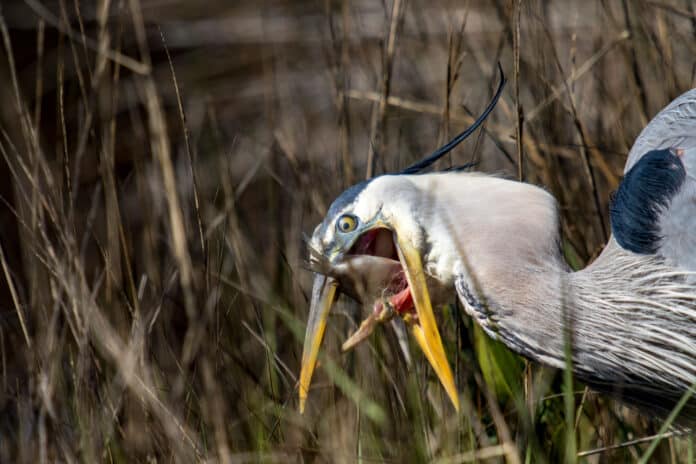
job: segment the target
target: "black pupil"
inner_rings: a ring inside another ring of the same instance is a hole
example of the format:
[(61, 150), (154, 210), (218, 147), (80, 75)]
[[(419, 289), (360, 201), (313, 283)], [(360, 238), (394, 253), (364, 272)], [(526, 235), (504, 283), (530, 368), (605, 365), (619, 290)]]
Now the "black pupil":
[(343, 230), (348, 230), (350, 226), (348, 219), (343, 221), (343, 227), (342, 225)]

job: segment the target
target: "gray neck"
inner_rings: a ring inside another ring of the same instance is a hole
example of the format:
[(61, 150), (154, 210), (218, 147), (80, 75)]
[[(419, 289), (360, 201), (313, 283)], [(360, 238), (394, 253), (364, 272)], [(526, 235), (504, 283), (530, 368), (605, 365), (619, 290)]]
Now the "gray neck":
[(502, 341), (512, 349), (527, 357), (552, 367), (565, 368), (565, 342), (571, 341), (573, 370), (583, 380), (600, 389), (623, 387), (622, 395), (631, 397), (634, 402), (656, 402), (657, 395), (671, 405), (696, 379), (696, 295), (693, 289), (693, 276), (665, 265), (655, 256), (635, 254), (622, 249), (612, 238), (599, 258), (587, 268), (578, 272), (569, 272), (559, 259), (547, 264), (527, 266), (514, 285), (498, 287), (490, 300), (478, 310), (469, 309), (489, 335)]

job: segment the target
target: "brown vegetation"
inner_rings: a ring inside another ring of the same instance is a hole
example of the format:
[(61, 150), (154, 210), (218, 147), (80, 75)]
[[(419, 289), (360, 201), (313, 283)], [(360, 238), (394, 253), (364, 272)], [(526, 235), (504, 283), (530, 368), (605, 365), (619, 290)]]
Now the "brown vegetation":
[[(156, 462), (215, 460), (222, 462), (387, 462), (498, 460), (537, 462), (573, 461), (580, 452), (651, 435), (658, 429), (650, 420), (576, 384), (569, 416), (563, 401), (563, 375), (527, 363), (484, 337), (454, 306), (443, 311), (441, 324), (463, 398), (463, 412), (457, 415), (417, 350), (407, 363), (391, 330), (381, 330), (354, 354), (343, 357), (337, 349), (357, 319), (357, 309), (347, 301), (332, 319), (323, 358), (304, 417), (297, 412), (297, 379), (311, 274), (304, 269), (303, 233), (309, 234), (339, 191), (368, 175), (393, 171), (428, 153), (469, 124), (488, 101), (496, 83), (496, 64), (499, 60), (511, 81), (485, 128), (461, 145), (441, 166), (477, 161), (479, 170), (522, 178), (550, 189), (561, 205), (566, 254), (572, 266), (581, 267), (599, 253), (608, 232), (607, 203), (621, 176), (626, 155), (636, 134), (663, 105), (693, 85), (696, 60), (696, 8), (687, 1), (402, 1), (160, 1), (7, 0), (0, 3), (0, 171), (1, 279), (0, 292), (0, 462)], [(693, 463), (693, 440), (675, 437), (664, 440), (652, 460)], [(650, 441), (585, 457), (592, 462), (627, 462), (642, 456)]]

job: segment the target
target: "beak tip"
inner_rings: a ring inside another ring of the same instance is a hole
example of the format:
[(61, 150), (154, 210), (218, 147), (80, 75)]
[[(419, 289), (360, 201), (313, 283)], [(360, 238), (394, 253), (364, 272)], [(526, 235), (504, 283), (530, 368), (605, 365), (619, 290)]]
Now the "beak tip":
[(459, 412), (459, 399), (452, 372), (447, 359), (432, 308), (429, 294), (424, 275), (423, 265), (418, 250), (407, 241), (399, 241), (397, 247), (412, 294), (414, 304), (418, 317), (418, 322), (412, 324), (411, 331), (421, 349), (430, 363), (444, 388), (455, 409)]
[(317, 362), (318, 354), (326, 326), (329, 311), (335, 297), (338, 284), (335, 279), (320, 275), (316, 275), (312, 295), (312, 301), (310, 309), (310, 313), (306, 331), (302, 357), (299, 385), (299, 407), (300, 413), (303, 413), (313, 372), (318, 363)]
[(452, 395), (450, 395), (450, 397), (451, 401), (456, 411), (456, 412), (460, 412), (460, 405), (458, 395), (456, 391), (456, 389)]

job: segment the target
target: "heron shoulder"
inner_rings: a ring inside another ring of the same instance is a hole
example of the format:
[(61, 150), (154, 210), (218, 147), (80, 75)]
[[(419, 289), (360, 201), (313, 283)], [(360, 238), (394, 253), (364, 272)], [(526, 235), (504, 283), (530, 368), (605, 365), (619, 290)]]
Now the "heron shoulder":
[(675, 99), (659, 112), (639, 134), (630, 150), (624, 171), (626, 174), (644, 156), (651, 151), (669, 148), (679, 148), (685, 151), (684, 161), (688, 166), (692, 161), (696, 166), (696, 89), (691, 89)]

